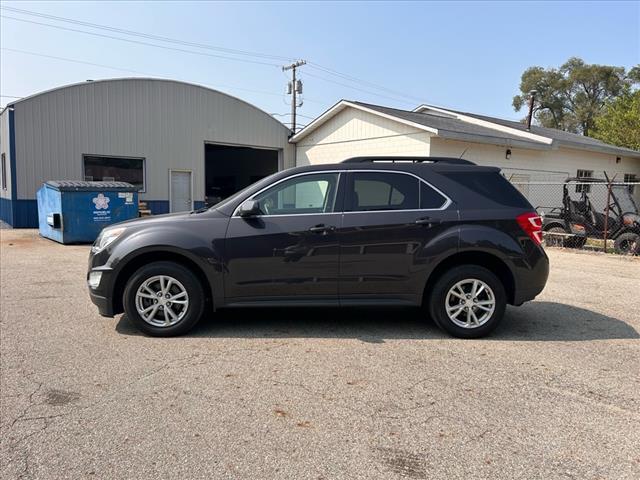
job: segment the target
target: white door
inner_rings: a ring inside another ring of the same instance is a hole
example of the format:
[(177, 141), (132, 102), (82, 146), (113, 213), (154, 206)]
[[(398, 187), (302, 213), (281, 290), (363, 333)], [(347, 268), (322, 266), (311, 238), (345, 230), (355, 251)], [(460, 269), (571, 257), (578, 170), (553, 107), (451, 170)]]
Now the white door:
[(188, 211), (192, 210), (191, 173), (190, 171), (182, 171), (170, 170), (170, 211), (173, 212)]

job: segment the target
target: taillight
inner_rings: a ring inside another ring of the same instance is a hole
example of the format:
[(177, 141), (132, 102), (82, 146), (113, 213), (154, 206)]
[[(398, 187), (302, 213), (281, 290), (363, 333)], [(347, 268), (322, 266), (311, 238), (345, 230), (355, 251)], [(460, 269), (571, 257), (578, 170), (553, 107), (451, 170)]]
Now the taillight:
[(542, 219), (537, 213), (533, 212), (530, 212), (519, 215), (516, 220), (522, 229), (536, 244), (540, 245), (542, 242)]

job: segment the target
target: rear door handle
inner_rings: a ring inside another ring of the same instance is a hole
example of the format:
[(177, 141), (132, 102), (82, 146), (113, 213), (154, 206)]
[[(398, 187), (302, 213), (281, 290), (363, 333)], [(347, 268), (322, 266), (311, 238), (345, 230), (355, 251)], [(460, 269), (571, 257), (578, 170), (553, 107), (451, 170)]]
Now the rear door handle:
[(309, 228), (309, 231), (315, 233), (326, 233), (335, 231), (335, 226), (325, 226), (324, 224), (320, 224)]
[(427, 217), (423, 217), (423, 218), (418, 219), (414, 222), (418, 225), (422, 225), (429, 226), (442, 223), (441, 219)]

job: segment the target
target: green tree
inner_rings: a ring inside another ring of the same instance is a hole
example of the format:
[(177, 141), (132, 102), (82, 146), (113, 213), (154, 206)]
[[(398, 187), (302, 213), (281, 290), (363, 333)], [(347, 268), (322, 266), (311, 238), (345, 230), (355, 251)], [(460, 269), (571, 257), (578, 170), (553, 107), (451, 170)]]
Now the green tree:
[(640, 82), (640, 67), (635, 67), (627, 73), (624, 67), (589, 64), (576, 57), (570, 59), (559, 68), (546, 69), (538, 66), (528, 68), (522, 75), (520, 85), (521, 94), (513, 97), (513, 107), (517, 112), (528, 105), (529, 91), (537, 90), (533, 116), (540, 125), (589, 136), (595, 125), (596, 118), (602, 113), (606, 104), (629, 90), (634, 83)]
[(606, 105), (603, 113), (597, 117), (595, 127), (592, 136), (605, 142), (608, 143), (636, 150), (640, 150), (640, 89), (633, 92), (627, 92)]

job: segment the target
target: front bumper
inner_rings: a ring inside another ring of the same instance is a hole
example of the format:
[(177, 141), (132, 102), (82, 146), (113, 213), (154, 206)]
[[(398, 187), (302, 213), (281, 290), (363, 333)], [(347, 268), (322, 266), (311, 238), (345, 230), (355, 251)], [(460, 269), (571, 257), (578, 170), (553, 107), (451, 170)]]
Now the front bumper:
[[(101, 253), (95, 254), (92, 253), (89, 258), (89, 263), (86, 278), (90, 299), (98, 308), (99, 314), (103, 316), (110, 317), (114, 316), (113, 288), (114, 272), (110, 267), (105, 265), (109, 255)], [(101, 277), (98, 285), (92, 288), (89, 282), (90, 276), (92, 272), (101, 272)]]
[(89, 293), (91, 301), (98, 307), (98, 311), (101, 316), (108, 317), (114, 317), (113, 308), (113, 303), (111, 297), (102, 296), (95, 293), (90, 289)]

